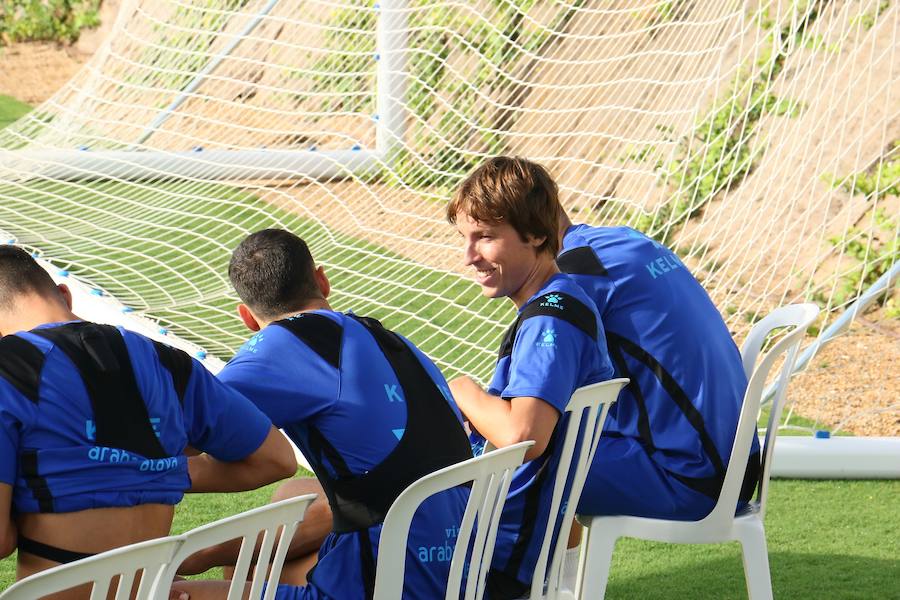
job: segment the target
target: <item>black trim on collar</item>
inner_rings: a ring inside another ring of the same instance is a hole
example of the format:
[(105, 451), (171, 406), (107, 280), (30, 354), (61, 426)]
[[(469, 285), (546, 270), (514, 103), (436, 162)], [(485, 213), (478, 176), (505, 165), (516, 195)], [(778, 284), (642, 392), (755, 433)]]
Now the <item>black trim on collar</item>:
[(608, 276), (608, 271), (590, 246), (582, 246), (565, 251), (557, 257), (556, 261), (559, 268), (562, 272), (570, 274), (581, 275)]

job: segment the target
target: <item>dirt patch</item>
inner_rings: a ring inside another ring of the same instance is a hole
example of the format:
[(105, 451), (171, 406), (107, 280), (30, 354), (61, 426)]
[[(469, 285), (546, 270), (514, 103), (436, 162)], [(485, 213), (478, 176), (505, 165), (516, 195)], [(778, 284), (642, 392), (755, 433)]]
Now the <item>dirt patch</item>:
[(78, 40), (73, 44), (62, 44), (50, 42), (28, 43), (20, 43), (0, 47), (0, 94), (10, 96), (28, 104), (35, 105), (46, 101), (64, 86), (82, 67), (93, 55), (102, 43), (111, 29), (121, 4), (121, 0), (106, 0), (101, 4), (100, 15), (101, 25), (95, 29), (82, 31)]
[(853, 324), (849, 333), (826, 346), (814, 357), (805, 371), (794, 378), (789, 389), (789, 398), (797, 414), (816, 421), (824, 429), (847, 431), (860, 435), (875, 436), (900, 436), (900, 372), (900, 327), (885, 327), (890, 321), (875, 322), (863, 317)]

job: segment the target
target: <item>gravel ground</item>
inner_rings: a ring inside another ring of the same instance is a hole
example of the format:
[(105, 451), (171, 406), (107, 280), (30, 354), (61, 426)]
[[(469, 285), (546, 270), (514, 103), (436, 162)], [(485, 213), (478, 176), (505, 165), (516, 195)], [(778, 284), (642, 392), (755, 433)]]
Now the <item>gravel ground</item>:
[(806, 370), (794, 378), (789, 389), (789, 399), (796, 413), (817, 422), (820, 428), (850, 432), (858, 435), (875, 436), (900, 436), (900, 321), (884, 317), (876, 320), (870, 315), (859, 319), (852, 325), (849, 332), (823, 348), (812, 360)]

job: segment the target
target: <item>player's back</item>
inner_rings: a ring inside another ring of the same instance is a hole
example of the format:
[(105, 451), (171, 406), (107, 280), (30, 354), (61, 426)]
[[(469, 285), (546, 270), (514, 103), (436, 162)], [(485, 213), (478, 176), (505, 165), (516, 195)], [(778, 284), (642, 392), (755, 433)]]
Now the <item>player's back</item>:
[[(248, 341), (219, 376), (222, 380), (240, 390), (288, 434), (309, 460), (327, 493), (330, 487), (382, 470), (412, 430), (432, 436), (435, 442), (422, 455), (438, 455), (447, 421), (410, 423), (421, 394), (410, 394), (411, 390), (431, 391), (438, 396), (432, 399), (450, 411), (451, 426), (459, 426), (460, 437), (468, 452), (468, 445), (461, 427), (461, 417), (439, 368), (407, 340), (384, 329), (375, 321), (322, 309), (272, 323)], [(408, 547), (405, 598), (433, 598), (443, 587), (454, 547), (456, 531), (466, 504), (467, 490), (457, 489), (431, 497), (422, 507), (412, 525)], [(340, 531), (346, 518), (335, 514), (335, 532), (325, 542), (310, 584), (327, 597), (362, 599), (374, 573), (380, 524)], [(423, 370), (427, 381), (405, 382), (409, 369), (398, 369), (388, 358), (374, 335), (378, 333), (391, 343), (405, 344)], [(329, 499), (335, 511), (335, 502), (354, 505), (354, 513), (367, 512), (367, 507), (336, 492)], [(408, 463), (400, 461), (393, 470), (394, 479), (404, 477)]]
[[(739, 353), (722, 318), (703, 287), (671, 250), (644, 235), (628, 227), (593, 227), (578, 225), (568, 228), (558, 261), (562, 270), (569, 272), (596, 302), (606, 333), (609, 350), (619, 376), (627, 376), (637, 383), (644, 396), (632, 402), (618, 402), (611, 413), (607, 428), (640, 438), (651, 451), (661, 450), (660, 460), (666, 468), (688, 477), (705, 477), (720, 469), (720, 462), (727, 461), (746, 384)], [(622, 394), (633, 396), (628, 387)]]
[[(3, 353), (15, 352), (19, 358), (14, 371), (8, 364), (0, 379), (4, 425), (18, 423), (18, 471), (13, 489), (13, 505), (19, 537), (18, 576), (23, 576), (90, 554), (169, 534), (174, 505), (189, 485), (183, 452), (187, 439), (180, 398), (168, 369), (161, 363), (153, 342), (136, 334), (87, 322), (53, 323), (2, 339)], [(64, 597), (79, 598), (82, 593), (74, 592)]]

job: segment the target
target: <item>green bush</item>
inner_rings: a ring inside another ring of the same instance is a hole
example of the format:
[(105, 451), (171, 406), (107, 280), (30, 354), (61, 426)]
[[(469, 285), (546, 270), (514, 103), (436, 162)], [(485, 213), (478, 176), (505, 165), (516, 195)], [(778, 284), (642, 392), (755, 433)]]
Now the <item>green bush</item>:
[(99, 13), (100, 0), (0, 0), (0, 45), (24, 41), (53, 41), (70, 43), (77, 40), (82, 29), (94, 27), (100, 24)]

